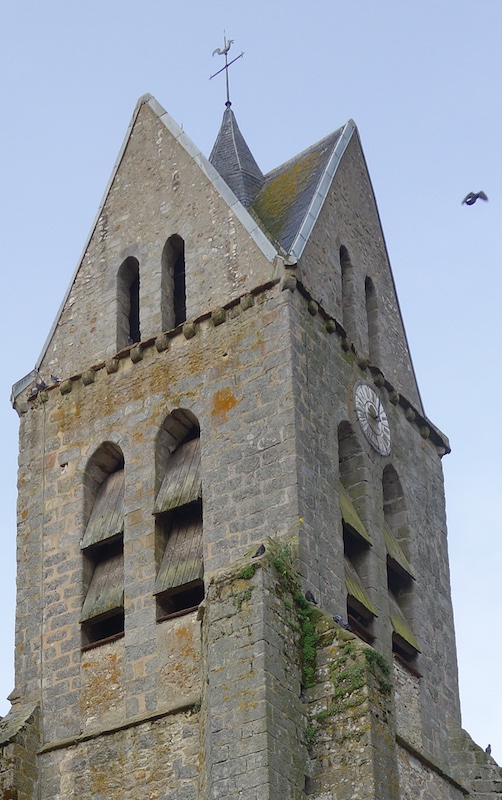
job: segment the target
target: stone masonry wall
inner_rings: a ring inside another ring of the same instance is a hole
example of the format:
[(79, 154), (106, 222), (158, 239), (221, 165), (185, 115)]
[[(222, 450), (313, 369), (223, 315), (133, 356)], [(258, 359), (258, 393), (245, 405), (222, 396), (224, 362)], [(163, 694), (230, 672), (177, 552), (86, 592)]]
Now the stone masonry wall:
[(338, 627), (331, 619), (317, 612), (317, 628), (320, 638), (317, 651), (317, 669), (313, 686), (307, 694), (310, 715), (309, 734), (311, 754), (311, 794), (316, 798), (330, 797), (334, 800), (349, 800), (353, 798), (384, 797), (388, 800), (400, 798), (398, 783), (392, 693), (389, 665), (378, 653), (358, 640), (355, 636)]
[[(380, 371), (374, 371), (350, 349), (330, 323), (324, 310), (297, 291), (292, 294), (292, 360), (294, 372), (297, 441), (300, 558), (302, 576), (328, 614), (346, 616), (342, 521), (338, 498), (339, 482), (338, 426), (343, 422), (349, 423), (360, 448), (363, 469), (358, 487), (357, 510), (372, 540), (367, 560), (366, 590), (379, 613), (373, 624), (374, 647), (390, 662), (392, 632), (387, 584), (387, 551), (384, 539), (383, 471), (388, 466), (394, 469), (402, 485), (407, 521), (402, 545), (416, 579), (412, 584), (407, 610), (408, 620), (421, 649), (416, 665), (422, 674), (418, 699), (421, 746), (430, 757), (440, 762), (448, 759), (447, 717), (460, 718), (453, 616), (451, 603), (441, 457), (442, 446), (419, 413)], [(390, 426), (392, 445), (390, 456), (382, 457), (367, 442), (355, 414), (354, 387), (361, 380), (373, 385), (381, 398)]]
[[(21, 697), (38, 699), (43, 685), (43, 743), (77, 736), (93, 724), (93, 674), (101, 675), (113, 700), (99, 714), (111, 725), (136, 716), (162, 711), (169, 697), (201, 684), (197, 666), (170, 669), (176, 658), (171, 651), (177, 635), (172, 622), (157, 624), (153, 591), (156, 574), (154, 518), (152, 512), (155, 496), (155, 440), (166, 416), (177, 407), (188, 408), (200, 421), (201, 433), (205, 565), (207, 577), (241, 555), (255, 541), (272, 533), (288, 537), (298, 524), (291, 380), (288, 341), (289, 319), (288, 295), (275, 286), (230, 308), (217, 321), (207, 318), (184, 334), (181, 330), (166, 338), (148, 342), (137, 361), (134, 348), (117, 361), (103, 363), (29, 400), (21, 418), (18, 523), (19, 591), (16, 650), (17, 692)], [(106, 440), (119, 445), (125, 458), (125, 635), (122, 640), (82, 655), (79, 618), (83, 600), (83, 560), (79, 544), (84, 531), (83, 475), (90, 456)], [(179, 635), (179, 651), (197, 665), (197, 633), (185, 623), (187, 640)], [(172, 637), (162, 634), (170, 628)]]
[(321, 304), (328, 314), (343, 323), (341, 280), (340, 245), (346, 246), (353, 269), (354, 291), (354, 327), (351, 337), (358, 353), (367, 358), (369, 354), (368, 325), (365, 303), (365, 278), (371, 278), (375, 288), (379, 321), (378, 351), (380, 368), (391, 383), (420, 410), (421, 403), (409, 352), (388, 256), (373, 191), (358, 136), (352, 137), (336, 173), (331, 189), (321, 210), (318, 222), (307, 244), (299, 265), (299, 276), (317, 302)]
[(20, 704), (11, 710), (8, 715), (0, 721), (0, 797), (4, 800), (38, 800), (38, 783), (37, 752), (40, 744), (39, 711), (38, 707), (31, 704)]
[(237, 796), (243, 800), (273, 800), (280, 797), (296, 800), (303, 798), (306, 751), (304, 744), (305, 717), (301, 699), (301, 634), (295, 609), (294, 593), (283, 578), (290, 555), (284, 557), (278, 544), (266, 538), (264, 554), (253, 560), (251, 553), (211, 579), (205, 603), (203, 634), (207, 673), (207, 683), (204, 694), (206, 797), (210, 800)]
[(195, 161), (177, 141), (148, 105), (142, 104), (128, 143), (48, 349), (40, 370), (48, 383), (51, 372), (66, 379), (104, 358), (113, 356), (117, 350), (117, 273), (125, 258), (134, 257), (139, 261), (140, 283), (140, 324), (142, 341), (162, 331), (162, 253), (166, 240), (175, 233), (185, 240), (187, 318), (192, 319), (219, 307), (272, 278), (273, 268)]
[(198, 713), (191, 710), (180, 714), (171, 715), (128, 727), (109, 734), (87, 739), (56, 749), (45, 748), (40, 757), (41, 783), (41, 796), (46, 800), (69, 800), (85, 798), (111, 798), (115, 800), (130, 800), (135, 797), (145, 796), (154, 800), (195, 800), (199, 799), (198, 786), (199, 764), (199, 736)]

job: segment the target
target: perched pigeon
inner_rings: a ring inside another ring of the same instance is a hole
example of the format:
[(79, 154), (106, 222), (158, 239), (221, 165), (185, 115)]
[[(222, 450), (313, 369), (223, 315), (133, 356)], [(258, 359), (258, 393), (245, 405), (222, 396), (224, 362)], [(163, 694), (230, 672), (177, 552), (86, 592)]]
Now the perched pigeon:
[(40, 380), (36, 382), (36, 387), (38, 391), (42, 391), (47, 388), (47, 385), (44, 380), (40, 378)]
[(466, 196), (462, 202), (462, 204), (473, 205), (477, 199), (481, 199), (488, 202), (488, 196), (482, 191), (480, 191), (476, 193), (471, 192)]
[(340, 616), (342, 615), (336, 615), (334, 618), (335, 622), (336, 622), (344, 629), (348, 631), (352, 631), (352, 629), (349, 623)]
[(253, 558), (256, 558), (264, 554), (265, 552), (265, 547), (263, 543), (262, 543), (253, 556)]
[(318, 602), (313, 594), (309, 589), (305, 593), (305, 597), (307, 601), (316, 605), (318, 605)]
[(51, 374), (51, 381), (55, 384), (60, 384), (62, 379), (58, 377), (53, 374)]
[(134, 344), (134, 342), (133, 338), (129, 335), (127, 338), (127, 346), (130, 346)]
[(491, 754), (491, 749), (492, 751), (491, 744), (488, 744), (486, 748), (485, 747), (485, 751), (487, 754)]

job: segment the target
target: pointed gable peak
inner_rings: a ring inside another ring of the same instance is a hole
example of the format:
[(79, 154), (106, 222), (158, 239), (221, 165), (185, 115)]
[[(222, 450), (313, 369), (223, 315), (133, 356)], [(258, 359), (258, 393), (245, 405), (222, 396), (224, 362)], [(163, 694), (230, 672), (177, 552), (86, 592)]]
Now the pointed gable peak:
[(263, 185), (264, 177), (241, 133), (234, 114), (228, 100), (219, 132), (210, 155), (209, 160), (242, 204), (247, 207), (251, 204)]

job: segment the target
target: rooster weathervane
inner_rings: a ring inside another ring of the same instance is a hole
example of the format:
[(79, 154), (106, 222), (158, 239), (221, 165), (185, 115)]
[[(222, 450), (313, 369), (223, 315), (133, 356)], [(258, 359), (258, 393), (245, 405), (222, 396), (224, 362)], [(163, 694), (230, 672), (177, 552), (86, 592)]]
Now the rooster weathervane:
[(228, 54), (232, 44), (235, 43), (233, 39), (226, 40), (226, 34), (224, 34), (224, 48), (217, 48), (213, 51), (212, 56), (216, 55), (216, 54), (225, 56), (225, 64), (222, 68), (209, 77), (210, 80), (218, 75), (225, 70), (226, 80), (226, 105), (228, 109), (231, 104), (229, 94), (229, 87), (228, 68), (245, 54), (242, 52), (231, 61), (228, 63)]

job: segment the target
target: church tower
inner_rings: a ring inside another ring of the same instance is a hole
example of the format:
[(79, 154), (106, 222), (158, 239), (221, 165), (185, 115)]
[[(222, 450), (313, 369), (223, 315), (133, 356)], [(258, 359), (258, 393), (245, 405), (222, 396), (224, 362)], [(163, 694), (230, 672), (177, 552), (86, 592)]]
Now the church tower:
[(454, 631), (450, 593), (441, 457), (450, 450), (446, 438), (425, 415), (411, 361), (373, 191), (355, 125), (352, 121), (264, 176), (241, 134), (229, 102), (210, 159), (206, 159), (151, 95), (139, 101), (89, 239), (34, 372), (14, 385), (12, 400), (20, 419), (16, 681), (10, 713), (0, 724), (0, 796), (6, 800), (67, 800), (71, 798), (194, 800), (318, 800), (495, 797), (502, 781), (499, 767), (461, 730)]

